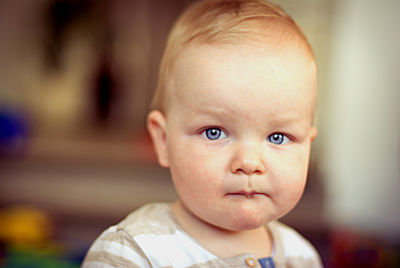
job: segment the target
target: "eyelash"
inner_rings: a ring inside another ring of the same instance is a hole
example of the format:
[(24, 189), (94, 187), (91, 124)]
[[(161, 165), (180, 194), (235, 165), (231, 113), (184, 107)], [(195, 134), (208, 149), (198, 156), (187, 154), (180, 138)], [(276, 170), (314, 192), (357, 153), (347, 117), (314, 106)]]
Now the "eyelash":
[[(226, 135), (225, 131), (218, 127), (211, 127), (204, 129), (201, 131), (201, 135), (205, 138), (209, 140), (214, 141), (227, 138), (227, 133)], [(273, 144), (278, 145), (285, 145), (292, 142), (293, 138), (283, 133), (278, 132), (274, 132), (276, 133), (273, 133), (267, 137), (267, 141)], [(273, 136), (277, 136), (277, 135), (283, 140), (279, 142), (281, 143), (276, 143), (272, 141), (272, 138), (279, 138)], [(213, 131), (214, 133), (210, 132)]]

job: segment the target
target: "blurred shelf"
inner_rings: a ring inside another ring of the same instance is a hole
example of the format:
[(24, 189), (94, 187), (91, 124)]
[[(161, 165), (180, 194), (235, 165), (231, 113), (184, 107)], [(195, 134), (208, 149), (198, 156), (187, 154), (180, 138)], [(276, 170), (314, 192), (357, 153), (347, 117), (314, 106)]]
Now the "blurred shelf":
[(58, 159), (61, 161), (73, 161), (102, 162), (153, 164), (157, 163), (156, 158), (151, 141), (146, 133), (140, 133), (130, 139), (126, 138), (119, 138), (103, 137), (99, 135), (91, 135), (87, 137), (71, 138), (37, 137), (32, 138), (29, 142), (26, 149), (26, 154), (29, 158), (38, 159)]
[(8, 204), (31, 204), (39, 207), (55, 215), (66, 215), (87, 218), (113, 218), (125, 215), (134, 209), (148, 202), (163, 201), (172, 201), (176, 199), (176, 195), (168, 171), (153, 164), (105, 162), (89, 162), (60, 160), (56, 158), (47, 160), (28, 158), (24, 159), (3, 159), (0, 163), (0, 204), (4, 206)]

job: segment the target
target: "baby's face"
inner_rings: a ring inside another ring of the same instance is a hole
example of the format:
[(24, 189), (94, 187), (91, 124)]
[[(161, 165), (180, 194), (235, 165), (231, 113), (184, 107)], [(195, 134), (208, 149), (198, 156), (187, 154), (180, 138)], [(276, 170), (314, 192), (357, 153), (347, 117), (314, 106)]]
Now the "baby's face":
[(302, 194), (305, 185), (311, 141), (315, 135), (315, 130), (311, 125), (312, 121), (313, 101), (316, 89), (316, 73), (314, 61), (301, 50), (292, 45), (281, 48), (267, 49), (254, 46), (223, 46), (219, 47), (204, 45), (188, 47), (177, 60), (172, 76), (170, 97), (167, 102), (166, 121), (166, 148), (165, 165), (169, 166), (175, 186), (181, 201), (188, 212), (208, 223), (224, 229), (235, 230), (253, 229), (282, 216), (295, 206)]

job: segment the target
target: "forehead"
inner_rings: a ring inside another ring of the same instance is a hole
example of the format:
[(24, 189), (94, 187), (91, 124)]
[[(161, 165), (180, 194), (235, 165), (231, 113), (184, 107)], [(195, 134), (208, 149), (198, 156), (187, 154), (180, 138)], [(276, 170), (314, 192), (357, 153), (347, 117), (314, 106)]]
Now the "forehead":
[(246, 109), (247, 105), (251, 108), (258, 107), (261, 111), (268, 107), (270, 113), (277, 112), (281, 109), (292, 110), (302, 116), (311, 113), (316, 91), (316, 73), (314, 59), (307, 54), (307, 50), (296, 43), (282, 45), (277, 43), (269, 45), (261, 44), (244, 45), (193, 45), (186, 48), (179, 56), (172, 71), (167, 100), (167, 110), (180, 106), (208, 106), (223, 107), (238, 111), (255, 111), (251, 109)]

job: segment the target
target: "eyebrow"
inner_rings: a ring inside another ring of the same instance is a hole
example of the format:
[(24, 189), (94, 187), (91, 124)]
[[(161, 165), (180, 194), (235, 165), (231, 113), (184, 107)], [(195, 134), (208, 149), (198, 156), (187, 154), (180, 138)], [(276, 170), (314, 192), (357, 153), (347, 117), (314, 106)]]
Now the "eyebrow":
[[(231, 107), (212, 107), (208, 106), (210, 107), (201, 107), (195, 110), (206, 116), (215, 116), (219, 118), (224, 118), (224, 119), (228, 118), (229, 120), (233, 120), (237, 117), (234, 115), (238, 113), (235, 109), (231, 109)], [(273, 115), (266, 117), (264, 121), (269, 120), (270, 124), (271, 124), (277, 127), (281, 127), (296, 124), (302, 124), (305, 122), (301, 122), (302, 117), (299, 116), (295, 113), (291, 114), (287, 116), (284, 116), (278, 112), (277, 112), (275, 116)]]
[(202, 114), (208, 115), (211, 116), (216, 116), (224, 118), (233, 118), (234, 111), (233, 109), (218, 107), (206, 106), (208, 107), (201, 107), (197, 109), (196, 110)]

